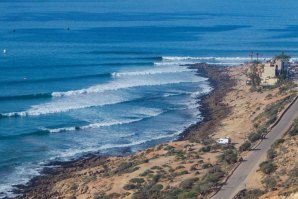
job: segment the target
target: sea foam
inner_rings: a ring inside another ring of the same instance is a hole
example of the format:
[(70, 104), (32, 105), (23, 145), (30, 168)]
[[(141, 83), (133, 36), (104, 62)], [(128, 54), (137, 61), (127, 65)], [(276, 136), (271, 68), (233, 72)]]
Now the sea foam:
[(154, 117), (155, 117), (163, 113), (164, 113), (164, 111), (160, 109), (148, 109), (143, 112), (143, 117), (141, 117), (134, 119), (126, 119), (116, 120), (106, 121), (91, 123), (87, 125), (81, 126), (71, 127), (67, 127), (52, 129), (44, 128), (43, 130), (49, 131), (51, 133), (58, 133), (71, 131), (75, 131), (82, 130), (99, 128), (104, 127), (119, 125), (129, 124), (141, 121), (147, 118)]

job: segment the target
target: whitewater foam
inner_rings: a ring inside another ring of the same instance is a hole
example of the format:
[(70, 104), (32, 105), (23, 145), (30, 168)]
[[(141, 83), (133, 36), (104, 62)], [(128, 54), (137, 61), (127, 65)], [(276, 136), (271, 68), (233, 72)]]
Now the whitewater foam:
[(125, 89), (130, 88), (148, 86), (156, 86), (170, 84), (177, 84), (185, 82), (197, 82), (206, 80), (206, 78), (187, 77), (181, 78), (180, 76), (180, 79), (173, 79), (169, 80), (161, 79), (149, 79), (137, 78), (131, 79), (133, 78), (127, 78), (121, 79), (118, 81), (113, 81), (109, 83), (105, 84), (96, 85), (85, 89), (75, 90), (63, 92), (53, 92), (52, 95), (54, 97), (60, 97), (77, 95), (95, 93), (101, 93), (107, 91), (113, 91), (121, 89)]
[(0, 114), (3, 117), (15, 117), (36, 116), (65, 112), (71, 111), (72, 110), (79, 109), (88, 108), (96, 106), (101, 106), (115, 104), (127, 101), (134, 99), (134, 98), (128, 95), (122, 94), (123, 95), (110, 94), (106, 94), (104, 97), (100, 96), (93, 96), (95, 95), (87, 96), (69, 97), (61, 99), (60, 99), (47, 103), (39, 105), (35, 105), (27, 111), (4, 113)]
[(144, 120), (144, 119), (157, 116), (165, 112), (159, 109), (151, 109), (153, 110), (149, 110), (144, 113), (145, 116), (140, 118), (134, 119), (127, 119), (117, 120), (107, 121), (92, 123), (87, 125), (74, 127), (66, 127), (53, 129), (49, 129), (45, 128), (41, 130), (45, 130), (48, 131), (51, 133), (59, 133), (63, 132), (74, 131), (90, 129), (94, 129), (98, 128), (111, 126), (128, 124), (138, 122)]
[[(175, 66), (177, 67), (170, 67), (156, 68), (143, 71), (125, 72), (116, 72), (112, 73), (112, 77), (131, 76), (148, 75), (162, 74), (165, 73), (176, 73), (187, 72), (194, 71), (194, 70), (186, 68), (187, 67), (177, 66), (179, 67)], [(168, 65), (172, 65), (174, 64), (170, 64)], [(157, 62), (156, 64), (158, 64)]]
[[(166, 56), (162, 57), (164, 61), (192, 61), (209, 60), (214, 60), (212, 61), (218, 60), (216, 61), (220, 60), (229, 61), (233, 60), (237, 61), (241, 60), (242, 61), (248, 61), (251, 59), (248, 57), (193, 57), (187, 56), (183, 57), (177, 56)], [(268, 58), (262, 58), (265, 59), (270, 59)]]

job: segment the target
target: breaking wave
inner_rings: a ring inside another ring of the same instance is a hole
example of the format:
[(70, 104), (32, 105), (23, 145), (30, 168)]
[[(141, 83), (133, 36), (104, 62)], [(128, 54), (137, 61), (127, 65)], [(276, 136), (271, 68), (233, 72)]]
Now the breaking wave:
[(129, 88), (147, 86), (156, 86), (170, 84), (177, 84), (185, 82), (197, 82), (206, 80), (206, 78), (197, 78), (193, 77), (188, 79), (184, 78), (168, 80), (161, 80), (163, 79), (157, 80), (148, 80), (140, 78), (133, 80), (135, 79), (124, 79), (121, 81), (115, 81), (105, 84), (96, 85), (85, 89), (75, 90), (63, 92), (53, 92), (52, 95), (54, 97), (59, 97), (72, 96), (84, 94), (97, 93), (101, 93), (107, 91), (113, 91), (121, 89), (125, 89)]
[(92, 123), (87, 125), (81, 126), (71, 127), (67, 127), (52, 129), (46, 129), (48, 128), (42, 129), (51, 133), (58, 133), (71, 131), (75, 131), (89, 129), (94, 129), (98, 128), (111, 126), (128, 124), (138, 122), (151, 117), (155, 117), (165, 112), (161, 110), (152, 110), (151, 113), (148, 113), (147, 111), (147, 115), (143, 117), (134, 119), (127, 119), (108, 121), (104, 122), (100, 122)]
[(129, 76), (149, 75), (161, 74), (166, 73), (173, 73), (188, 72), (192, 71), (192, 70), (185, 67), (177, 66), (179, 67), (168, 67), (158, 68), (142, 71), (124, 72), (118, 72), (112, 73), (113, 78), (114, 77)]

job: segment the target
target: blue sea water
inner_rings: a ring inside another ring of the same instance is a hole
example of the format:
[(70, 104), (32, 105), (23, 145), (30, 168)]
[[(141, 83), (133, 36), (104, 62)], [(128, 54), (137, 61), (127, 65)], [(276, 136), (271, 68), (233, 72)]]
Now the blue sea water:
[[(140, 150), (155, 144), (175, 139), (189, 125), (202, 119), (197, 103), (200, 97), (213, 90), (207, 78), (197, 76), (194, 70), (188, 69), (184, 64), (199, 62), (236, 65), (249, 60), (248, 56), (251, 51), (259, 52), (261, 59), (272, 56), (284, 50), (294, 57), (298, 55), (298, 26), (297, 1), (289, 0), (285, 3), (275, 0), (256, 1), (216, 0), (211, 1), (199, 0), (153, 0), (141, 1), (137, 0), (61, 1), (9, 1), (1, 0), (0, 5), (0, 164), (0, 197), (11, 195), (12, 185), (24, 183), (38, 174), (45, 164), (57, 160), (68, 160), (87, 153), (112, 154), (126, 154)], [(5, 48), (7, 53), (1, 53)]]

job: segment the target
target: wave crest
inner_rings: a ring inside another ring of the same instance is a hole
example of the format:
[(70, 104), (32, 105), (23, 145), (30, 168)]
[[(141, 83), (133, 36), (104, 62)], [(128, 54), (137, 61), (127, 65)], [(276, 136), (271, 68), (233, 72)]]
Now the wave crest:
[(94, 129), (98, 128), (111, 126), (128, 124), (138, 122), (148, 118), (155, 117), (161, 114), (165, 113), (166, 112), (160, 109), (156, 109), (150, 108), (152, 109), (142, 109), (140, 110), (143, 117), (141, 117), (133, 119), (128, 119), (116, 120), (99, 122), (91, 123), (87, 125), (82, 126), (68, 127), (59, 128), (53, 129), (46, 129), (48, 128), (42, 129), (51, 133), (58, 133), (71, 131), (75, 131), (89, 129)]

